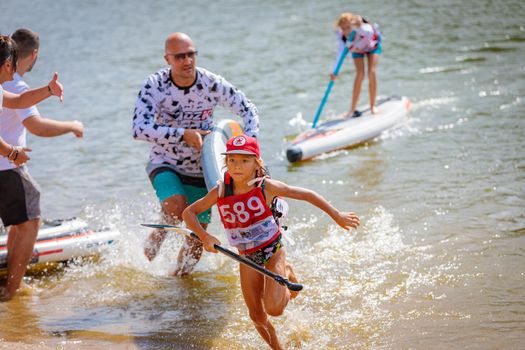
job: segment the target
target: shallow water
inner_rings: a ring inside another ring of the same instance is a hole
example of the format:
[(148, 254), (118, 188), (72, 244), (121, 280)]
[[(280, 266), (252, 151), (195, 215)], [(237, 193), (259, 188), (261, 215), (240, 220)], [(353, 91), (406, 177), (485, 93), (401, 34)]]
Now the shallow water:
[[(363, 227), (348, 235), (316, 209), (301, 202), (292, 202), (288, 223), (295, 245), (287, 244), (287, 253), (305, 289), (281, 317), (274, 320), (284, 345), (292, 349), (459, 348), (520, 348), (525, 340), (525, 209), (525, 127), (524, 4), (518, 1), (439, 2), (407, 1), (374, 1), (348, 6), (349, 10), (379, 22), (386, 39), (378, 68), (379, 94), (408, 95), (413, 105), (406, 122), (365, 145), (324, 155), (308, 163), (289, 165), (283, 153), (289, 139), (309, 126), (326, 87), (337, 49), (330, 25), (341, 9), (339, 1), (287, 3), (273, 1), (246, 3), (241, 1), (174, 3), (130, 1), (123, 3), (21, 1), (2, 1), (0, 32), (9, 33), (24, 25), (41, 33), (40, 61), (26, 79), (34, 87), (50, 78), (50, 71), (58, 71), (67, 91), (64, 105), (48, 100), (39, 107), (42, 115), (63, 119), (79, 119), (87, 125), (85, 138), (29, 139), (33, 150), (30, 171), (42, 187), (43, 216), (50, 218), (79, 216), (95, 227), (110, 226), (124, 235), (118, 248), (95, 263), (70, 266), (48, 275), (29, 276), (21, 295), (0, 307), (0, 349), (14, 343), (55, 348), (168, 349), (258, 349), (264, 347), (249, 320), (240, 294), (237, 265), (224, 257), (207, 254), (193, 276), (181, 280), (167, 277), (180, 241), (172, 236), (152, 264), (143, 257), (141, 244), (148, 233), (138, 223), (157, 221), (158, 204), (143, 168), (147, 158), (147, 145), (131, 139), (131, 117), (135, 97), (145, 76), (163, 67), (163, 39), (172, 31), (185, 31), (193, 37), (199, 50), (198, 64), (222, 75), (243, 90), (260, 109), (263, 156), (274, 178), (319, 191), (338, 207), (360, 213)], [(327, 119), (348, 109), (354, 68), (348, 60), (324, 110)], [(366, 80), (360, 102), (367, 104)], [(228, 111), (219, 110), (217, 118), (229, 117)], [(215, 212), (213, 229), (220, 233)]]

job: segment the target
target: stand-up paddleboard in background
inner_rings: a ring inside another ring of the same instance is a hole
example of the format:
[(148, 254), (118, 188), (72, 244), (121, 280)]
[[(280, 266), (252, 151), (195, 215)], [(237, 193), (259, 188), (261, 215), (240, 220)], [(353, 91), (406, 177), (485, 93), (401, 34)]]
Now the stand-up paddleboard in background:
[[(45, 222), (39, 231), (37, 237), (30, 263), (30, 266), (44, 264), (50, 262), (61, 262), (80, 257), (96, 256), (117, 242), (120, 234), (119, 232), (110, 230), (94, 231), (88, 228), (87, 222), (77, 219), (71, 219), (69, 220), (58, 220), (50, 222)], [(0, 238), (0, 271), (6, 269), (7, 265), (7, 236), (3, 234)]]
[(392, 97), (381, 98), (376, 102), (377, 114), (372, 114), (369, 108), (362, 111), (364, 113), (360, 117), (354, 118), (344, 118), (326, 122), (304, 132), (298, 135), (286, 151), (287, 159), (291, 162), (295, 162), (308, 159), (320, 154), (352, 146), (361, 143), (377, 136), (382, 132), (398, 123), (406, 116), (410, 106), (410, 100), (406, 97), (390, 96)]
[(234, 136), (238, 136), (243, 134), (243, 130), (241, 126), (237, 121), (227, 119), (221, 121), (212, 129), (211, 133), (204, 137), (201, 162), (203, 169), (206, 185), (209, 190), (216, 186), (218, 180), (223, 178), (224, 170), (224, 156), (220, 153), (224, 153), (226, 149), (226, 143), (228, 139)]

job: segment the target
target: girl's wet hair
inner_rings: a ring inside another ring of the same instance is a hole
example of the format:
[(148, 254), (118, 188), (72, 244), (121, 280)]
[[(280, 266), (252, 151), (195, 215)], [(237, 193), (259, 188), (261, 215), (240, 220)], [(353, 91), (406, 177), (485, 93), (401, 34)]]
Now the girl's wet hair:
[(256, 159), (256, 160), (260, 167), (256, 172), (256, 177), (270, 177), (270, 173), (268, 167), (264, 165), (263, 160), (261, 159)]
[(14, 68), (15, 72), (16, 69), (18, 54), (16, 43), (8, 36), (0, 35), (0, 67), (3, 66), (5, 62), (10, 58)]

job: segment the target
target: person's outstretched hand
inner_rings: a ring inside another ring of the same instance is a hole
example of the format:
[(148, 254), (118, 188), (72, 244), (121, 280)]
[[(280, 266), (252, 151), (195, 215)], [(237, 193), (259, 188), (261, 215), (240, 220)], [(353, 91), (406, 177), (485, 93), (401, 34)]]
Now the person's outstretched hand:
[(60, 102), (63, 102), (64, 96), (63, 97), (63, 92), (64, 90), (62, 85), (58, 80), (58, 74), (59, 73), (55, 72), (52, 79), (49, 83), (48, 86), (52, 95), (57, 96), (60, 100)]
[(84, 125), (80, 121), (74, 120), (76, 121), (72, 121), (71, 132), (78, 138), (82, 138), (84, 133)]
[(356, 228), (359, 226), (360, 222), (359, 218), (356, 213), (352, 212), (339, 212), (338, 218), (336, 220), (337, 224), (346, 230), (348, 230), (351, 228)]
[(31, 151), (31, 149), (26, 147), (18, 147), (18, 153), (17, 158), (12, 162), (18, 167), (23, 166), (30, 158), (27, 153)]

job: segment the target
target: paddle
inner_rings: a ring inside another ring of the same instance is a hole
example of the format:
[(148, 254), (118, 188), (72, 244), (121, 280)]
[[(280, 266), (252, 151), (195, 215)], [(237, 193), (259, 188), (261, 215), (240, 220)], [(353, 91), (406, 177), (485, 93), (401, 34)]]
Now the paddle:
[[(331, 79), (326, 90), (323, 98), (315, 116), (312, 124), (312, 128), (315, 128), (322, 111), (329, 95), (333, 86), (335, 81)], [(345, 47), (342, 53), (339, 58), (333, 73), (333, 75), (337, 77), (338, 74), (344, 60), (347, 55), (348, 51), (349, 51), (348, 46), (345, 45)]]
[[(280, 284), (287, 287), (290, 291), (301, 291), (304, 286), (298, 283), (293, 283), (289, 281), (284, 277), (262, 267), (248, 259), (245, 258), (219, 245), (215, 244), (214, 247), (216, 249), (220, 252), (237, 261), (257, 271), (258, 272), (271, 278)], [(154, 224), (140, 224), (143, 226), (153, 228), (158, 228), (168, 230), (172, 230), (185, 235), (194, 239), (200, 240), (198, 236), (193, 232), (185, 228), (177, 226), (172, 225)]]

